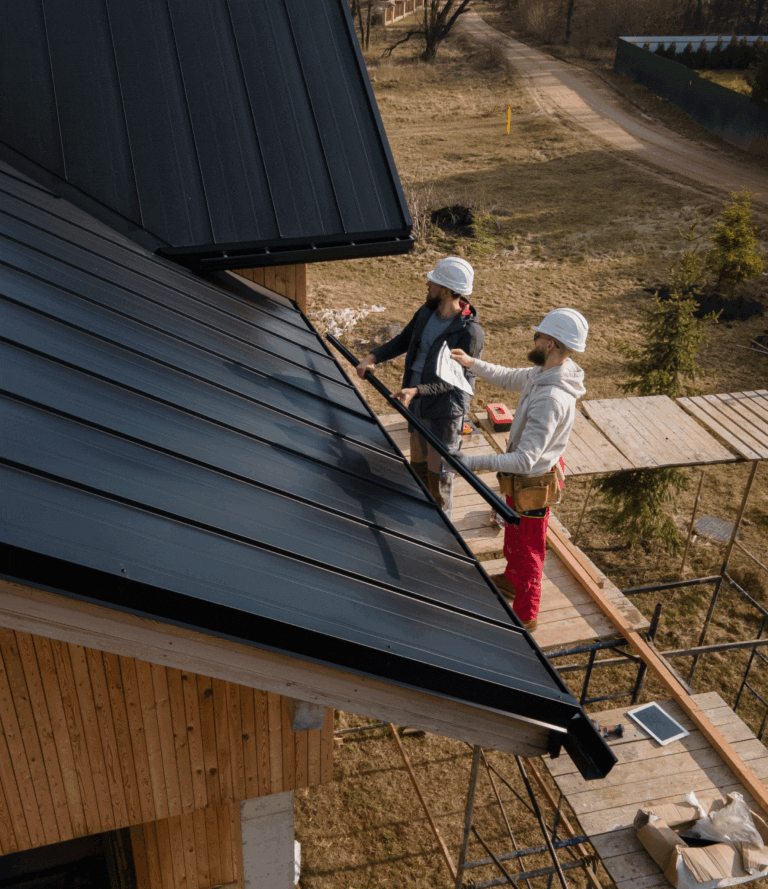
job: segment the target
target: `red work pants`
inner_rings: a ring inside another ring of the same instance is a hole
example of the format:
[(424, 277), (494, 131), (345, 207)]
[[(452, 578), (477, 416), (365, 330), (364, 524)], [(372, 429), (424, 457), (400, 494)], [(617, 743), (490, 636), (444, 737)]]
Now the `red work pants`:
[[(535, 620), (538, 616), (541, 597), (541, 583), (546, 550), (546, 541), (549, 513), (549, 508), (543, 517), (522, 516), (519, 527), (508, 523), (505, 528), (504, 545), (504, 553), (507, 563), (504, 575), (514, 588), (515, 596), (511, 607), (522, 621)], [(513, 497), (507, 496), (506, 503), (514, 509)], [(562, 457), (559, 462), (564, 470)]]

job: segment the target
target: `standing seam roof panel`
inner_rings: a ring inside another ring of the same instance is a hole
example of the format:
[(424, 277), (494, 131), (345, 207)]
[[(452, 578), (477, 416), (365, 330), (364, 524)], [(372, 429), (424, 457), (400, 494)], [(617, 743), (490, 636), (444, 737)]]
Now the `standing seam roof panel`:
[(5, 387), (11, 396), (131, 440), (144, 443), (164, 453), (174, 454), (193, 463), (217, 467), (220, 471), (338, 513), (460, 556), (455, 539), (434, 509), (425, 509), (427, 500), (416, 487), (407, 492), (388, 487), (383, 477), (363, 479), (326, 462), (317, 462), (249, 434), (218, 424), (214, 418), (203, 418), (82, 371), (0, 342), (0, 356), (4, 373), (13, 382)]
[[(138, 261), (138, 257), (128, 252), (120, 245), (110, 242), (63, 221), (46, 226), (47, 232), (43, 232), (44, 209), (33, 209), (30, 203), (16, 200), (16, 192), (3, 188), (0, 192), (4, 197), (6, 214), (16, 221), (0, 217), (0, 230), (11, 239), (29, 244), (31, 239), (37, 246), (33, 265), (37, 268), (40, 255), (52, 255), (57, 263), (64, 259), (78, 269), (92, 270), (95, 277), (103, 279), (105, 258), (113, 263), (122, 288), (132, 288), (138, 297), (151, 301), (161, 298), (165, 307), (172, 307), (191, 318), (210, 323), (212, 318), (217, 318), (217, 326), (223, 330), (236, 331), (256, 327), (277, 335), (282, 341), (293, 343), (329, 359), (327, 353), (300, 315), (276, 294), (270, 297), (249, 289), (252, 302), (231, 296), (191, 275), (184, 279), (184, 288), (179, 287), (179, 276), (189, 274), (181, 269), (171, 276), (168, 267), (157, 261)], [(50, 234), (56, 234), (56, 242), (50, 240)], [(152, 267), (152, 274), (148, 275), (146, 269)], [(46, 251), (45, 242), (51, 245)]]
[(344, 0), (113, 0), (31, 0), (13, 5), (9, 27), (0, 28), (0, 86), (12, 97), (0, 114), (0, 149), (7, 160), (141, 244), (192, 265), (216, 268), (270, 265), (406, 252), (411, 248), (411, 221)]
[[(162, 401), (202, 415), (220, 419), (232, 427), (261, 437), (270, 436), (276, 444), (322, 462), (345, 461), (345, 468), (362, 475), (394, 479), (400, 477), (399, 488), (419, 489), (409, 476), (403, 476), (400, 465), (402, 461), (371, 449), (368, 445), (376, 446), (378, 436), (360, 418), (329, 403), (318, 403), (311, 395), (295, 396), (288, 407), (303, 413), (307, 423), (291, 420), (290, 413), (269, 405), (269, 400), (279, 403), (279, 396), (286, 391), (263, 376), (258, 384), (244, 382), (241, 392), (230, 390), (160, 361), (24, 308), (9, 300), (3, 300), (4, 326), (3, 334), (27, 349), (52, 357), (61, 362), (116, 381), (125, 386), (143, 391)], [(345, 429), (354, 433), (355, 438), (342, 437), (325, 429)]]
[[(316, 125), (321, 133), (325, 157), (333, 184), (345, 232), (356, 233), (370, 228), (372, 217), (379, 218), (382, 209), (374, 182), (379, 171), (371, 168), (364, 143), (359, 137), (358, 104), (364, 98), (358, 89), (350, 96), (351, 83), (341, 64), (338, 51), (323, 10), (319, 9), (311, 34), (306, 30), (301, 13), (294, 8), (291, 13), (299, 63), (304, 74), (305, 87), (310, 98)], [(354, 179), (353, 170), (361, 174), (354, 189), (347, 188), (346, 184)], [(343, 95), (347, 100), (340, 102), (330, 100)], [(329, 57), (337, 64), (328, 65)]]
[[(547, 721), (573, 714), (579, 706), (570, 693), (554, 684), (547, 662), (536, 653), (528, 638), (515, 629), (464, 615), (342, 575), (326, 573), (312, 565), (185, 523), (173, 522), (129, 504), (0, 464), (0, 478), (7, 489), (14, 520), (3, 528), (6, 546), (23, 547), (27, 541), (39, 541), (46, 556), (62, 560), (72, 558), (85, 567), (124, 576), (130, 582), (168, 591), (163, 601), (115, 585), (98, 590), (100, 597), (123, 608), (145, 610), (186, 624), (223, 620), (229, 627), (228, 635), (291, 650), (301, 643), (302, 631), (311, 633), (323, 647), (326, 662), (344, 658), (342, 652), (350, 645), (359, 649), (357, 668), (363, 672), (374, 671), (359, 660), (365, 650), (386, 670), (409, 668), (401, 681), (414, 681), (413, 669), (419, 669), (418, 683), (427, 686), (432, 671), (450, 671), (456, 688), (469, 680), (483, 705)], [(273, 621), (282, 625), (281, 639), (269, 634)], [(180, 612), (174, 598), (180, 592), (187, 603), (187, 609)], [(118, 540), (122, 545), (127, 559), (116, 556)]]
[[(214, 466), (205, 467), (180, 460), (176, 454), (163, 454), (142, 443), (131, 442), (68, 418), (52, 416), (43, 408), (15, 401), (0, 394), (0, 409), (9, 427), (0, 441), (2, 459), (43, 473), (54, 465), (61, 480), (125, 501), (136, 500), (145, 508), (178, 517), (182, 521), (218, 529), (223, 533), (329, 567), (335, 570), (459, 610), (474, 613), (508, 625), (508, 621), (470, 561), (446, 560), (444, 552), (416, 546), (382, 528), (373, 536), (353, 518), (340, 515), (223, 474)], [(30, 455), (28, 444), (38, 440), (38, 448)]]
[(300, 237), (309, 219), (313, 221), (318, 234), (332, 233), (340, 230), (342, 224), (328, 170), (322, 160), (322, 145), (315, 128), (307, 124), (313, 117), (300, 70), (280, 48), (293, 41), (285, 2), (265, 0), (228, 0), (251, 111), (257, 124), (263, 160), (272, 192), (285, 196), (276, 210), (280, 235), (285, 238)]
[[(194, 149), (193, 135), (167, 7), (152, 0), (133, 0), (130, 6), (120, 0), (106, 0), (117, 68), (139, 194), (140, 217), (136, 222), (159, 236), (173, 231), (176, 238), (185, 242), (206, 242), (212, 238), (212, 229), (203, 195), (199, 164)], [(154, 181), (162, 182), (162, 188), (145, 186)]]
[[(0, 39), (3, 49), (0, 67), (0, 95), (2, 99), (2, 113), (0, 117), (0, 132), (13, 133), (11, 144), (28, 157), (42, 161), (57, 176), (65, 175), (55, 95), (50, 64), (49, 50), (41, 0), (28, 0), (24, 3), (8, 2), (3, 5), (3, 18), (0, 34), (5, 33), (7, 40)], [(36, 113), (29, 114), (29, 94), (35, 95)]]
[(196, 148), (215, 244), (279, 237), (271, 199), (252, 122), (241, 119), (248, 105), (239, 62), (234, 51), (234, 38), (225, 0), (209, 0), (204, 7), (204, 21), (188, 16), (187, 0), (168, 0), (173, 31), (186, 92), (200, 98), (188, 103)]
[(64, 162), (67, 177), (76, 187), (96, 195), (100, 201), (131, 220), (140, 220), (138, 197), (107, 17), (103, 5), (89, 0), (70, 0), (66, 4), (56, 0), (43, 0), (53, 78), (61, 129)]

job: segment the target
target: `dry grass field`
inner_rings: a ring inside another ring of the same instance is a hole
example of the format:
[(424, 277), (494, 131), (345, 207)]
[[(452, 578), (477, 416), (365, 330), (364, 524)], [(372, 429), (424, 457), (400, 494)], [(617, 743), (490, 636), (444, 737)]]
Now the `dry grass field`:
[[(642, 314), (682, 246), (680, 233), (698, 213), (703, 242), (727, 195), (707, 197), (701, 191), (629, 165), (570, 126), (544, 116), (493, 48), (480, 48), (455, 37), (442, 46), (432, 67), (417, 61), (419, 47), (412, 41), (382, 61), (383, 39), (394, 40), (403, 29), (397, 26), (374, 36), (367, 61), (386, 131), (421, 237), (410, 256), (317, 265), (309, 267), (309, 313), (380, 306), (345, 332), (343, 339), (362, 358), (385, 325), (407, 322), (425, 296), (425, 272), (447, 252), (465, 256), (476, 267), (474, 301), (486, 334), (485, 359), (502, 364), (521, 366), (531, 345), (531, 328), (549, 308), (568, 304), (585, 313), (591, 324), (589, 345), (583, 361), (589, 398), (619, 397), (625, 377), (619, 343), (637, 343)], [(297, 838), (303, 843), (304, 865), (301, 884), (306, 889), (371, 889), (384, 886), (447, 887), (450, 881), (393, 742), (384, 729), (362, 736), (348, 735), (337, 747), (335, 784), (297, 796)], [(458, 857), (470, 760), (470, 749), (460, 743), (425, 735), (404, 740), (451, 851)], [(753, 338), (768, 332), (768, 316), (713, 325), (699, 358), (706, 375), (697, 382), (702, 393), (768, 388), (768, 359), (746, 348)], [(627, 548), (621, 539), (604, 533), (591, 509), (578, 543), (620, 588), (679, 578), (680, 559), (655, 546)], [(697, 643), (710, 589), (693, 588), (684, 593), (645, 596), (633, 601), (649, 616), (662, 597), (664, 609), (657, 645), (664, 650)], [(707, 468), (699, 514), (734, 520), (749, 468), (743, 465)], [(768, 465), (759, 467), (740, 541), (764, 564), (768, 564)], [(732, 704), (746, 655), (729, 652), (702, 660), (694, 684), (695, 691), (717, 690)], [(716, 609), (710, 640), (754, 638), (761, 627), (753, 612), (728, 593)], [(428, 228), (429, 210), (452, 204), (468, 205), (476, 214), (475, 237), (453, 237)], [(699, 537), (689, 553), (686, 576), (697, 577), (719, 572), (723, 547)], [(732, 561), (733, 572), (754, 597), (767, 604), (768, 574), (739, 553)], [(502, 846), (505, 829), (484, 784), (477, 816), (486, 833)], [(576, 525), (587, 482), (570, 481), (558, 515), (567, 527)], [(520, 829), (521, 846), (541, 842), (523, 805), (508, 795), (511, 819)], [(682, 529), (689, 521), (700, 470), (692, 470), (689, 492), (669, 508)], [(399, 387), (402, 359), (380, 369), (380, 378), (393, 390)], [(480, 381), (475, 398), (475, 410), (501, 395)], [(594, 687), (628, 687), (634, 678), (602, 676)], [(738, 711), (756, 730), (763, 713), (751, 705)], [(764, 255), (768, 255), (768, 219), (756, 214)], [(765, 277), (748, 294), (767, 303)], [(338, 726), (359, 725), (361, 718), (339, 713)], [(490, 753), (503, 772), (512, 773), (507, 757)], [(650, 681), (645, 699), (664, 696)], [(583, 876), (573, 870), (572, 885), (585, 885)], [(511, 133), (506, 135), (507, 106), (512, 108)], [(479, 0), (472, 7), (482, 14), (489, 9)], [(371, 390), (372, 406), (383, 407)], [(685, 675), (686, 661), (674, 665)]]

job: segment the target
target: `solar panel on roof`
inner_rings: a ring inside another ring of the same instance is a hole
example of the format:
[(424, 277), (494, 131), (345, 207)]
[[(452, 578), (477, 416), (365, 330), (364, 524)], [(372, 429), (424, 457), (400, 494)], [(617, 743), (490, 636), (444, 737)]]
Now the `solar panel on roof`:
[[(5, 505), (0, 515), (0, 551), (7, 578), (198, 630), (479, 707), (553, 726), (553, 745), (565, 744), (585, 775), (605, 774), (614, 760), (563, 683), (479, 570), (469, 550), (414, 478), (363, 400), (295, 307), (229, 280), (226, 291), (158, 258), (12, 174), (0, 164), (0, 194), (13, 194), (13, 207), (0, 199), (0, 359), (4, 371), (0, 385), (0, 468)], [(297, 331), (289, 357), (281, 351), (291, 328)], [(244, 349), (252, 332), (259, 331), (257, 345)]]

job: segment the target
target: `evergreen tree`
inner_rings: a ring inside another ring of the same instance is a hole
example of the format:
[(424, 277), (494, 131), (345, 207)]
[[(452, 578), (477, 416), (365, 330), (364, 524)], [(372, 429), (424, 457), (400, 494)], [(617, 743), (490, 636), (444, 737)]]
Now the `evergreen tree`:
[(715, 224), (711, 239), (712, 246), (706, 256), (707, 267), (717, 276), (715, 290), (722, 286), (729, 290), (732, 297), (736, 286), (751, 278), (759, 276), (763, 272), (764, 262), (757, 248), (756, 229), (752, 224), (751, 194), (745, 190), (739, 193), (732, 193), (733, 202), (725, 204), (720, 218)]
[(694, 63), (694, 68), (698, 70), (706, 69), (709, 65), (710, 61), (710, 54), (706, 44), (706, 40), (704, 38), (695, 52)]
[(694, 68), (695, 53), (691, 41), (685, 47), (677, 60), (686, 67), (690, 69)]
[[(670, 269), (670, 295), (667, 300), (655, 295), (652, 305), (647, 308), (641, 330), (643, 342), (639, 347), (621, 346), (620, 351), (625, 357), (629, 381), (622, 386), (623, 392), (641, 395), (666, 395), (672, 398), (693, 393), (691, 385), (701, 373), (696, 357), (705, 337), (705, 325), (715, 317), (695, 318), (704, 277), (704, 265), (696, 247), (696, 221), (684, 237), (688, 246), (681, 252), (677, 265)], [(673, 520), (663, 509), (688, 485), (688, 476), (680, 469), (643, 469), (610, 474), (599, 483), (599, 492), (604, 505), (602, 520), (608, 530), (621, 533), (629, 544), (641, 543), (646, 545), (655, 540), (665, 544), (670, 552), (676, 552), (680, 545), (680, 537)]]
[(755, 53), (756, 61), (754, 71), (750, 71), (747, 77), (748, 82), (751, 88), (750, 99), (759, 106), (764, 116), (768, 119), (768, 48), (762, 45)]

